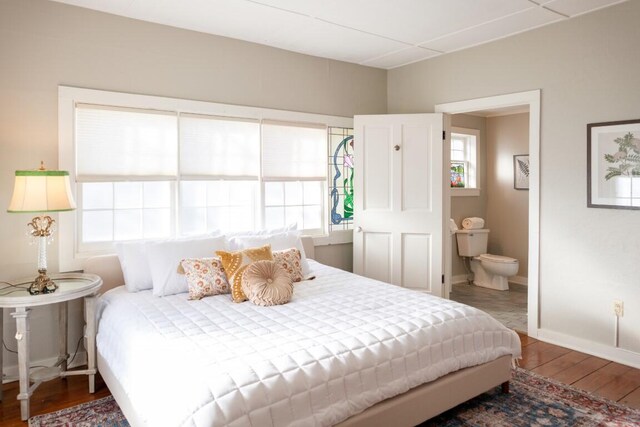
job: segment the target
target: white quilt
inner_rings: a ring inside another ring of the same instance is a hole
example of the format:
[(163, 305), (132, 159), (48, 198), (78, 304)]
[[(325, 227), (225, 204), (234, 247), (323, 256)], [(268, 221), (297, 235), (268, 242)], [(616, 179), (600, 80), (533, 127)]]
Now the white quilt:
[(142, 419), (150, 426), (329, 426), (344, 420), (383, 400), (462, 368), (484, 363), (505, 355), (520, 356), (520, 341), (517, 335), (483, 312), (465, 305), (364, 278), (310, 261), (316, 279), (296, 284), (292, 301), (284, 306), (260, 307), (247, 302), (235, 305), (229, 295), (209, 297), (199, 301), (187, 301), (187, 293), (155, 298), (149, 290), (130, 294), (122, 287), (107, 292), (101, 299), (97, 346)]

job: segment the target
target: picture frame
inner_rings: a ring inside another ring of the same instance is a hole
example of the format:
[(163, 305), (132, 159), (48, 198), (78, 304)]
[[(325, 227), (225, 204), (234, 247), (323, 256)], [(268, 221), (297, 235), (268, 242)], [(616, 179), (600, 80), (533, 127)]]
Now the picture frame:
[(530, 167), (529, 156), (530, 155), (526, 154), (513, 155), (514, 179), (514, 190), (529, 190), (529, 179)]
[(592, 208), (625, 209), (640, 210), (640, 119), (636, 120), (630, 120), (587, 124), (587, 207)]

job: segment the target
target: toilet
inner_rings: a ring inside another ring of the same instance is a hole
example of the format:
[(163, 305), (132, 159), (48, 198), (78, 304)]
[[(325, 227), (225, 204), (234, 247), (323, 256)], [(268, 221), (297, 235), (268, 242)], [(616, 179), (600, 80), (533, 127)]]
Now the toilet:
[(472, 230), (456, 230), (456, 236), (459, 256), (471, 258), (471, 270), (474, 274), (474, 284), (482, 287), (499, 290), (509, 290), (508, 278), (517, 274), (519, 267), (519, 260), (504, 256), (488, 254), (487, 249), (489, 229), (474, 229)]

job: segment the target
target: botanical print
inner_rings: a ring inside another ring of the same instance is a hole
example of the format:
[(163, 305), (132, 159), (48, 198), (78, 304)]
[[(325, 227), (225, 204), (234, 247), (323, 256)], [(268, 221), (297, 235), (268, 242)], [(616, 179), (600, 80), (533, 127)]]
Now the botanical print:
[(588, 124), (588, 207), (620, 208), (625, 209), (640, 209), (640, 120), (631, 121)]
[(634, 133), (628, 132), (624, 136), (616, 138), (613, 142), (618, 145), (616, 153), (610, 154), (605, 154), (603, 159), (607, 162), (614, 165), (607, 168), (607, 173), (604, 179), (609, 180), (617, 176), (640, 176), (640, 139), (634, 137)]
[(529, 189), (529, 178), (530, 170), (529, 155), (514, 155), (514, 188), (520, 190)]

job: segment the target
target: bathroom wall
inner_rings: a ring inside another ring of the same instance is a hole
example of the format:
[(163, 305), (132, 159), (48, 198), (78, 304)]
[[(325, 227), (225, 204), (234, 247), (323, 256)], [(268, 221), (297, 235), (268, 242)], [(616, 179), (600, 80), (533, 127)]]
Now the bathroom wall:
[(516, 281), (523, 283), (522, 278), (526, 278), (528, 274), (528, 200), (529, 192), (525, 190), (514, 190), (514, 166), (513, 155), (520, 154), (528, 154), (529, 134), (529, 113), (517, 114), (486, 118), (486, 159), (486, 227), (490, 229), (488, 251), (492, 254), (509, 256), (519, 260), (519, 270)]
[[(451, 196), (451, 218), (453, 218), (459, 228), (463, 219), (469, 217), (480, 217), (484, 218), (486, 215), (486, 204), (487, 194), (486, 183), (487, 174), (485, 165), (487, 161), (486, 152), (487, 141), (486, 128), (486, 120), (484, 117), (465, 114), (457, 114), (451, 116), (452, 127), (458, 127), (470, 129), (477, 129), (480, 133), (480, 138), (477, 144), (479, 180), (480, 196)], [(460, 276), (465, 276), (467, 273), (461, 258), (458, 254), (457, 245), (455, 237), (453, 235), (452, 250), (452, 274), (454, 283), (459, 280)]]

